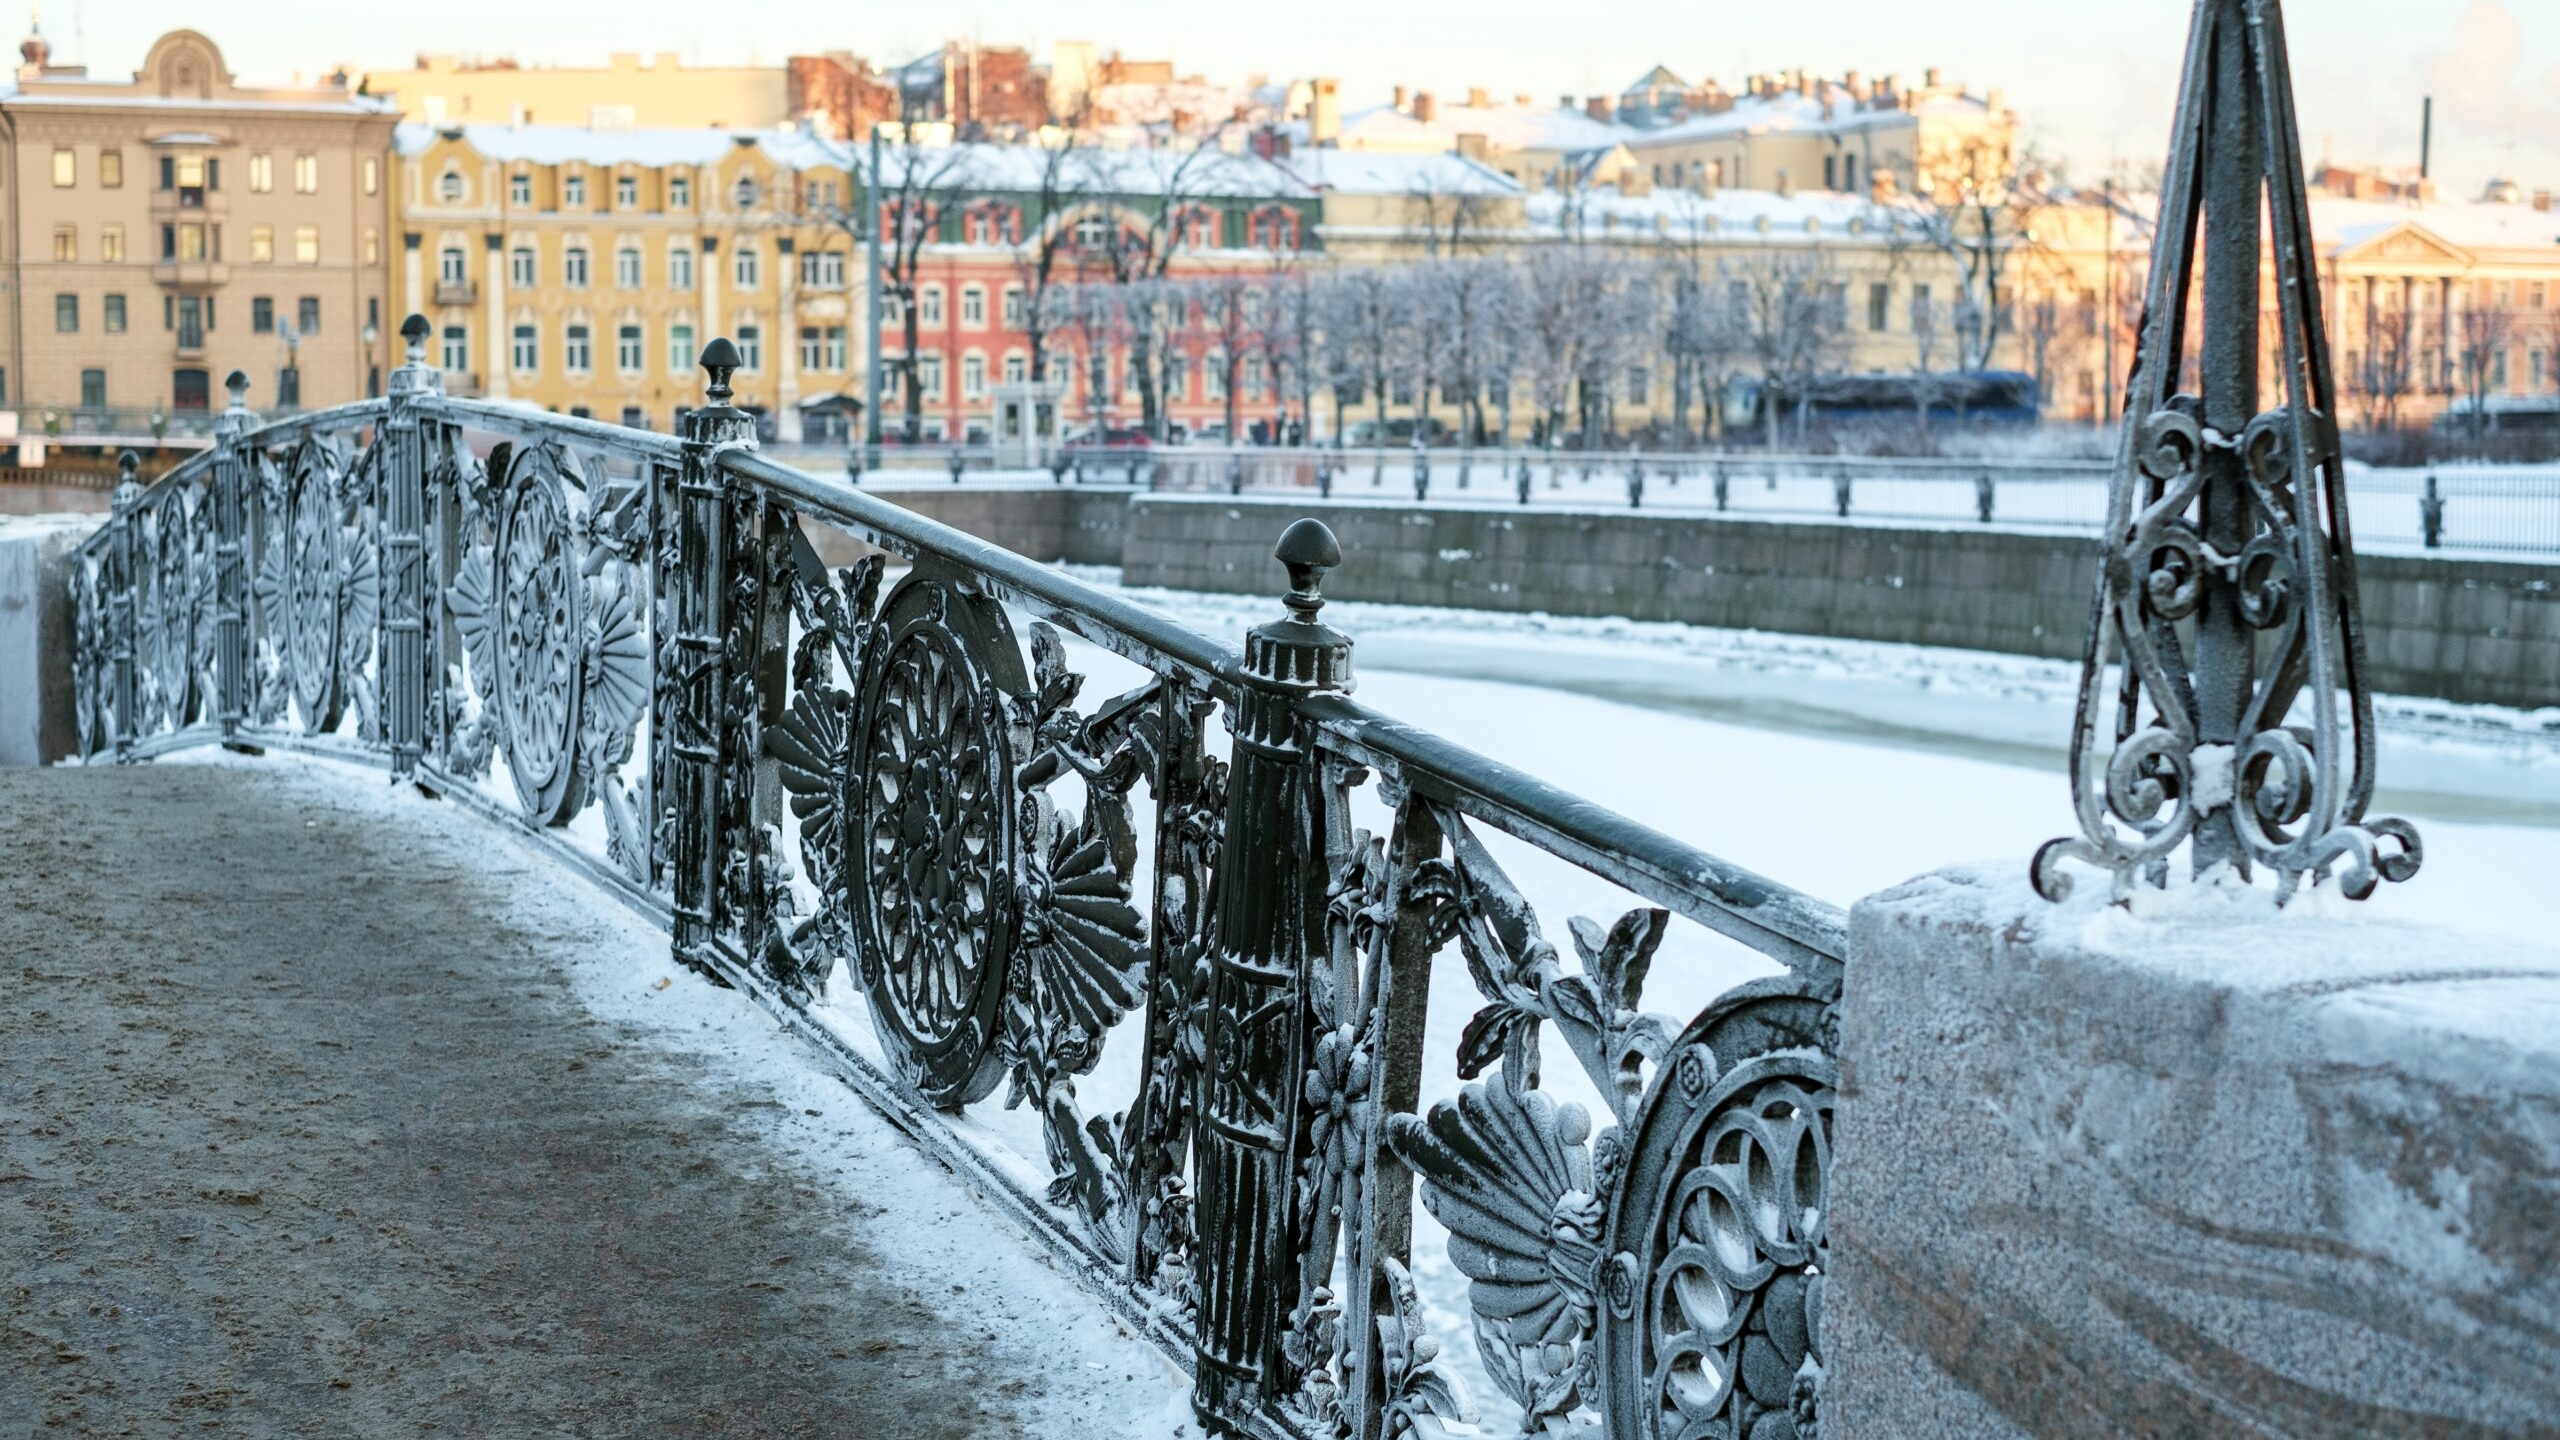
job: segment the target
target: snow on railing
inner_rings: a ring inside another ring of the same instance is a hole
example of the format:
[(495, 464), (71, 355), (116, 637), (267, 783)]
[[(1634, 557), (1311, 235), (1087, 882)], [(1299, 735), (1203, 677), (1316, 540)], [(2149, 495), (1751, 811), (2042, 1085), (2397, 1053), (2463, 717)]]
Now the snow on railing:
[[(1527, 1424), (1594, 1416), (1615, 1437), (1815, 1420), (1843, 915), (1832, 907), (1351, 701), (1353, 640), (1322, 622), (1322, 576), (1345, 557), (1313, 520), (1278, 537), (1287, 595), (1238, 647), (756, 449), (754, 417), (729, 404), (733, 346), (708, 346), (709, 395), (678, 438), (443, 396), (416, 316), (388, 398), (260, 426), (236, 374), (214, 447), (144, 488), (131, 473), (74, 567), (76, 699), (84, 754), (129, 761), (197, 744), (292, 748), (370, 762), (526, 831), (628, 903), (669, 923), (676, 957), (752, 996), (1192, 1369), (1204, 1419), (1242, 1433), (1377, 1437), (1471, 1415), (1458, 1378), (1481, 1376)], [(823, 524), (878, 552), (830, 571), (806, 534)], [(1687, 1017), (1643, 1011), (1649, 983), (1686, 1000)], [(1470, 1019), (1431, 1013), (1435, 968)], [(1541, 919), (1572, 907), (1566, 949)]]

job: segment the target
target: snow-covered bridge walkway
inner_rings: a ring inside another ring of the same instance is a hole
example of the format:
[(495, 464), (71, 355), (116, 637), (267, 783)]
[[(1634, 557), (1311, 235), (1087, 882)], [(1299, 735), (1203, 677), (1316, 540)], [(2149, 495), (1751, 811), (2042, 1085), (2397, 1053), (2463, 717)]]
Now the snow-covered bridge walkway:
[(0, 1408), (0, 1440), (67, 1434), (912, 1437), (1182, 1433), (1188, 1382), (737, 996), (669, 967), (660, 934), (499, 830), (370, 774), (279, 756), (254, 762), (0, 772)]

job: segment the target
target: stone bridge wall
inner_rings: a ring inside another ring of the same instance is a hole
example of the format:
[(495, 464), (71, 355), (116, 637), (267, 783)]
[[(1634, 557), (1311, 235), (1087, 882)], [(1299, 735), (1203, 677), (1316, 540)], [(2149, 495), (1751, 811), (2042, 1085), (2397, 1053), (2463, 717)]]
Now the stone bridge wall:
[[(1126, 584), (1210, 591), (1267, 590), (1270, 536), (1293, 515), (1316, 514), (1339, 535), (1347, 562), (1325, 582), (1332, 598), (1667, 621), (2077, 659), (2088, 623), (2098, 545), (2090, 536), (1679, 516), (1449, 508), (1137, 494), (1130, 500), (1122, 562)], [(2370, 554), (2358, 559), (2374, 687), (2388, 693), (2531, 707), (2560, 704), (2560, 566)]]

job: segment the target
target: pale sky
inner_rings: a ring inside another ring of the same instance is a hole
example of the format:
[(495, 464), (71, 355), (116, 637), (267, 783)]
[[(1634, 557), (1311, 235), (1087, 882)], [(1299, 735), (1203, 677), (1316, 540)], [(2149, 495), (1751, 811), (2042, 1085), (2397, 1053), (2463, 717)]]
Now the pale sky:
[[(847, 48), (874, 58), (905, 59), (952, 35), (1031, 45), (1041, 57), (1053, 40), (1089, 40), (1220, 80), (1336, 74), (1351, 105), (1380, 101), (1396, 82), (1455, 96), (1478, 84), (1501, 96), (1614, 93), (1659, 61), (1689, 81), (1794, 66), (1916, 76), (1931, 64), (1977, 88), (2001, 87), (2041, 148), (2092, 179), (2116, 159), (2137, 167), (2161, 155), (2190, 4), (2185, 0), (1811, 0), (1673, 4), (1663, 0), (1299, 0), (1292, 4), (1170, 3), (1166, 0), (968, 0), (890, 7), (773, 0), (734, 10), (699, 0), (623, 0), (577, 6), (505, 0), (439, 0), (416, 6), (275, 0), (263, 8), (133, 0), (117, 4), (52, 1), (44, 24), (59, 59), (128, 72), (159, 32), (187, 25), (207, 31), (246, 80), (318, 74), (335, 65), (398, 67), (423, 50), (512, 56), (530, 63), (596, 64), (611, 50), (680, 51), (689, 61), (778, 63), (785, 54)], [(2493, 174), (2560, 190), (2560, 0), (2298, 0), (2286, 10), (2307, 160), (2415, 165), (2422, 95), (2436, 96), (2435, 175), (2448, 194), (2474, 195)]]

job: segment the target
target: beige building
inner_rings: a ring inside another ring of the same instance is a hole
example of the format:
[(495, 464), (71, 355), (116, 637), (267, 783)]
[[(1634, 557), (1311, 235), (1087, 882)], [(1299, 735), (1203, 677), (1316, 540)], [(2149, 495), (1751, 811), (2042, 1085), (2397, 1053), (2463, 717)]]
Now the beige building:
[(851, 151), (801, 131), (605, 130), (543, 125), (437, 127), (399, 127), (396, 225), (401, 253), (392, 275), (401, 310), (425, 314), (434, 328), (429, 350), (451, 393), (523, 401), (546, 409), (662, 430), (701, 399), (700, 348), (718, 335), (733, 339), (746, 362), (734, 382), (738, 404), (769, 418), (770, 434), (786, 442), (841, 437), (858, 389), (860, 260), (849, 229), (853, 178)]
[(511, 60), (479, 61), (448, 55), (422, 55), (411, 69), (369, 72), (362, 77), (360, 91), (393, 104), (405, 119), (432, 125), (544, 124), (604, 128), (775, 128), (790, 120), (787, 70), (782, 66), (687, 67), (675, 53), (660, 53), (645, 61), (637, 53), (614, 53), (603, 68), (525, 67)]
[(43, 39), (29, 37), (14, 89), (0, 96), (1, 265), (9, 278), (5, 330), (0, 330), (0, 404), (24, 413), (30, 431), (52, 410), (65, 430), (98, 433), (101, 416), (218, 407), (224, 374), (237, 367), (253, 379), (252, 405), (320, 407), (378, 393), (396, 327), (385, 286), (393, 115), (342, 87), (284, 88), (240, 85), (209, 38), (185, 29), (161, 36), (128, 81), (50, 65)]
[(2014, 161), (2016, 119), (1996, 90), (1980, 97), (1940, 80), (1933, 70), (1919, 88), (1901, 89), (1891, 76), (1868, 83), (1853, 74), (1837, 81), (1798, 72), (1788, 77), (1763, 77), (1727, 108), (1627, 134), (1626, 144), (1652, 184), (1671, 187), (1941, 194), (1966, 181), (1969, 172), (2006, 177)]

